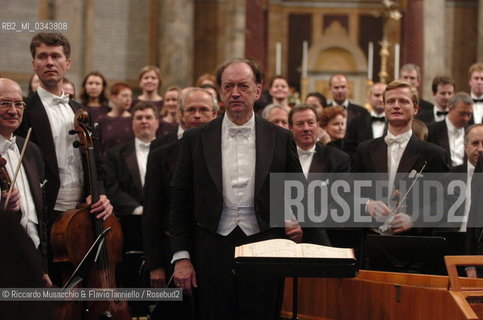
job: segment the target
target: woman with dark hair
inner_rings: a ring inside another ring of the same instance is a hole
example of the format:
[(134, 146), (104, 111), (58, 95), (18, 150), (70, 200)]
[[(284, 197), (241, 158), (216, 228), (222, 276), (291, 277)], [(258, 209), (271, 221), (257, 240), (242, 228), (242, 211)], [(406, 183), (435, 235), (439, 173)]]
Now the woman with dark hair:
[(141, 69), (139, 76), (139, 86), (143, 93), (132, 101), (132, 106), (136, 105), (138, 102), (143, 101), (148, 102), (156, 107), (158, 111), (158, 115), (162, 111), (163, 105), (163, 99), (159, 93), (160, 88), (162, 83), (160, 70), (158, 67), (151, 65), (147, 65)]
[(344, 108), (338, 106), (336, 107), (328, 107), (324, 109), (319, 120), (321, 128), (327, 133), (330, 139), (326, 144), (344, 150), (344, 139), (346, 128), (346, 112)]
[(96, 71), (92, 71), (86, 75), (82, 83), (80, 98), (83, 105), (87, 107), (91, 115), (92, 121), (93, 123), (97, 123), (101, 117), (108, 113), (111, 109), (108, 105), (109, 101), (106, 94), (107, 82), (104, 76), (100, 72)]
[(289, 111), (290, 110), (289, 103), (289, 95), (290, 91), (289, 88), (288, 81), (285, 77), (281, 76), (276, 76), (271, 82), (269, 92), (272, 98), (272, 102), (280, 105)]
[(128, 141), (134, 137), (131, 124), (132, 120), (131, 114), (129, 111), (132, 101), (132, 90), (128, 84), (124, 83), (115, 83), (110, 90), (110, 99), (112, 107), (112, 110), (99, 119), (97, 129), (100, 141), (100, 152), (103, 157), (106, 155), (107, 151), (113, 147)]

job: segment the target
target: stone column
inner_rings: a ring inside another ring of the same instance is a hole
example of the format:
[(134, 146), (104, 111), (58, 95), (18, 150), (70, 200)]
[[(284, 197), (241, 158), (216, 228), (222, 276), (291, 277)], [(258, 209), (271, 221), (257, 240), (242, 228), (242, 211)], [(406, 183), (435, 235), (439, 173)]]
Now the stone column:
[(448, 69), (445, 63), (445, 44), (446, 40), (445, 29), (445, 1), (435, 0), (424, 0), (424, 63), (422, 84), (423, 86), (422, 96), (427, 99), (432, 96), (431, 87), (432, 79), (438, 75), (443, 75), (448, 73)]
[(233, 0), (227, 2), (225, 8), (226, 14), (224, 40), (225, 52), (225, 60), (238, 57), (245, 57), (245, 37), (246, 15), (246, 0)]
[(482, 62), (483, 62), (483, 0), (479, 0), (478, 9), (478, 33), (477, 31), (478, 36), (477, 43), (477, 61)]
[(194, 0), (162, 0), (160, 6), (160, 62), (160, 67), (163, 80), (162, 90), (169, 86), (177, 86), (184, 87), (193, 85), (193, 68), (194, 40), (193, 36), (194, 32)]

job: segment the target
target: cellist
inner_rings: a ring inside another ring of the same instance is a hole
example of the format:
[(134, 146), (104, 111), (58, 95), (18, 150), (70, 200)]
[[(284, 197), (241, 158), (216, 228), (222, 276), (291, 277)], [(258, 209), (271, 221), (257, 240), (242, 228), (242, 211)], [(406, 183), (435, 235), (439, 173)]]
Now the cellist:
[[(12, 226), (7, 231), (24, 230), (20, 232), (27, 234), (32, 243), (24, 243), (25, 236), (20, 234), (13, 239), (8, 239), (8, 243), (2, 243), (3, 248), (0, 260), (4, 262), (0, 268), (2, 276), (0, 280), (0, 287), (36, 287), (40, 284), (49, 288), (52, 284), (47, 274), (46, 254), (47, 244), (46, 227), (44, 221), (42, 197), (40, 185), (42, 181), (44, 164), (41, 160), (40, 149), (29, 141), (22, 159), (20, 152), (25, 143), (25, 139), (13, 135), (14, 131), (18, 128), (22, 120), (25, 107), (20, 86), (10, 79), (0, 78), (0, 179), (1, 191), (0, 214), (11, 217), (15, 217), (14, 221), (22, 227)], [(23, 263), (12, 268), (12, 262), (20, 256)], [(20, 161), (21, 164), (16, 179), (15, 172)], [(7, 196), (11, 184), (14, 184), (11, 193)]]
[[(38, 33), (31, 40), (30, 49), (33, 60), (32, 65), (33, 69), (39, 77), (40, 85), (37, 91), (26, 100), (26, 107), (22, 123), (17, 131), (19, 135), (25, 136), (28, 128), (32, 128), (31, 140), (39, 146), (42, 152), (45, 165), (45, 203), (49, 216), (49, 225), (63, 212), (76, 208), (80, 202), (91, 203), (91, 197), (85, 187), (87, 181), (82, 163), (82, 157), (79, 150), (73, 147), (73, 143), (78, 137), (71, 132), (74, 128), (74, 112), (83, 107), (68, 97), (62, 90), (64, 75), (71, 65), (69, 40), (63, 35), (59, 33)], [(99, 180), (98, 186), (101, 190), (100, 200), (91, 205), (91, 213), (95, 214), (98, 219), (107, 219), (112, 213), (112, 206), (108, 198), (103, 193), (102, 184)], [(60, 286), (59, 279), (53, 279), (54, 283)]]

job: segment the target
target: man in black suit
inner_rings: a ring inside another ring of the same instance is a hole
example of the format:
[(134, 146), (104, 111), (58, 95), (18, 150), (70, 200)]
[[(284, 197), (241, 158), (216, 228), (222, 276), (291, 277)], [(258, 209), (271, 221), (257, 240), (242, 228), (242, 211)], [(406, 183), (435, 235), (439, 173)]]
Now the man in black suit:
[(441, 121), (445, 119), (449, 111), (449, 102), (450, 98), (454, 95), (455, 85), (454, 80), (449, 77), (443, 76), (438, 76), (433, 79), (432, 86), (432, 90), (434, 99), (436, 103), (431, 109), (424, 110), (418, 113), (419, 114), (415, 117), (427, 124), (434, 122)]
[[(69, 133), (74, 129), (74, 112), (83, 107), (63, 93), (62, 89), (65, 72), (70, 68), (70, 44), (67, 38), (59, 33), (39, 33), (32, 38), (30, 48), (33, 60), (32, 65), (40, 80), (40, 85), (36, 92), (26, 100), (26, 107), (22, 122), (16, 133), (21, 136), (26, 137), (29, 128), (32, 128), (31, 141), (40, 147), (45, 165), (45, 205), (48, 211), (48, 224), (50, 225), (58, 215), (67, 210), (76, 208), (79, 203), (84, 201), (92, 203), (87, 186), (87, 175), (82, 166), (82, 158), (79, 150), (73, 147), (73, 143), (77, 138)], [(102, 193), (98, 202), (92, 204), (91, 211), (98, 219), (105, 219), (112, 214), (112, 206), (108, 198)], [(101, 191), (103, 186), (101, 181), (98, 185)]]
[(302, 237), (302, 231), (299, 225), (282, 229), (269, 227), (270, 205), (270, 172), (301, 172), (294, 143), (290, 132), (255, 115), (253, 109), (255, 100), (260, 97), (262, 85), (262, 72), (252, 60), (234, 59), (224, 63), (217, 71), (217, 80), (226, 111), (224, 116), (185, 133), (182, 140), (178, 165), (172, 184), (172, 197), (170, 217), (170, 232), (175, 268), (173, 276), (174, 282), (188, 294), (195, 288), (195, 303), (200, 318), (221, 319), (267, 319), (279, 317), (279, 297), (277, 293), (281, 280), (275, 277), (234, 275), (234, 247), (242, 244), (287, 236), (299, 242)]
[[(424, 172), (448, 172), (447, 158), (443, 149), (433, 144), (420, 140), (413, 135), (411, 128), (412, 120), (418, 111), (418, 95), (416, 89), (407, 82), (399, 81), (393, 81), (386, 88), (384, 93), (385, 113), (388, 124), (388, 132), (386, 136), (364, 142), (360, 144), (354, 157), (352, 168), (353, 172), (370, 173), (387, 173), (388, 187), (388, 197), (392, 198), (393, 190), (397, 183), (397, 173), (410, 173), (413, 169), (419, 172), (425, 164)], [(370, 200), (366, 207), (369, 213), (377, 219), (383, 219), (392, 213), (390, 208), (383, 202)], [(396, 213), (390, 225), (392, 233), (397, 233), (405, 231), (411, 228), (412, 224), (406, 213)]]
[(42, 275), (46, 286), (51, 286), (52, 284), (47, 274), (47, 250), (48, 236), (45, 218), (41, 187), (44, 171), (44, 167), (38, 147), (30, 142), (27, 146), (16, 181), (12, 181), (20, 158), (20, 150), (24, 147), (25, 140), (20, 137), (15, 137), (13, 133), (21, 123), (25, 107), (22, 97), (22, 92), (19, 85), (10, 79), (0, 78), (0, 156), (7, 161), (4, 168), (0, 168), (7, 174), (1, 177), (3, 187), (7, 187), (6, 175), (14, 186), (7, 205), (5, 206), (8, 190), (1, 190), (0, 210), (2, 214), (15, 215), (19, 224), (30, 238), (42, 257), (42, 268), (36, 271)]
[[(146, 263), (145, 267), (150, 273), (150, 282), (152, 287), (165, 287), (173, 272), (171, 261), (172, 256), (169, 241), (168, 223), (171, 194), (170, 185), (177, 165), (180, 146), (180, 140), (163, 147), (150, 151), (146, 173), (146, 182), (144, 187), (145, 197), (145, 210), (143, 216), (143, 228)], [(214, 119), (217, 115), (218, 105), (208, 91), (200, 88), (193, 88), (186, 92), (181, 100), (180, 115), (187, 130), (197, 127)], [(159, 303), (151, 315), (152, 319), (180, 319), (190, 318), (192, 310), (191, 311), (190, 299), (185, 298), (183, 303)]]
[(348, 149), (355, 152), (357, 145), (363, 141), (379, 137), (383, 135), (387, 129), (384, 112), (384, 108), (383, 93), (386, 87), (386, 84), (380, 83), (375, 83), (370, 89), (368, 99), (371, 106), (371, 111), (369, 113), (357, 118), (352, 121), (347, 130), (346, 137), (347, 145)]
[[(184, 123), (182, 118), (180, 116), (180, 120), (178, 125), (175, 130), (174, 130), (167, 134), (158, 137), (154, 140), (152, 142), (150, 146), (151, 151), (163, 146), (170, 144), (182, 138), (184, 131), (187, 130), (186, 126)], [(194, 88), (195, 87), (187, 87), (183, 89), (182, 89), (180, 93), (180, 99), (188, 91)], [(179, 108), (178, 110), (178, 115), (179, 113)]]
[(348, 99), (348, 94), (349, 90), (348, 79), (345, 75), (341, 74), (335, 74), (330, 77), (329, 82), (329, 89), (331, 93), (333, 101), (328, 106), (341, 106), (346, 109), (347, 113), (346, 127), (348, 127), (353, 119), (368, 114), (368, 111), (364, 107), (351, 103)]
[(466, 193), (464, 213), (465, 218), (459, 230), (461, 232), (466, 232), (467, 228), (467, 220), (471, 203), (471, 182), (479, 156), (483, 153), (483, 124), (477, 124), (469, 127), (466, 132), (464, 144), (465, 149), (466, 159), (463, 164), (451, 168), (451, 173), (459, 173), (463, 174), (461, 178), (465, 177), (467, 188)]
[(457, 166), (463, 164), (465, 156), (464, 143), (465, 128), (468, 124), (472, 116), (473, 111), (472, 106), (472, 99), (467, 93), (459, 92), (450, 98), (449, 103), (449, 112), (445, 120), (431, 123), (428, 127), (428, 136), (427, 141), (436, 144), (445, 149), (451, 161), (451, 166)]
[(116, 214), (120, 216), (120, 220), (123, 228), (124, 242), (124, 251), (133, 250), (142, 250), (141, 214), (143, 216), (143, 187), (145, 179), (146, 167), (150, 144), (154, 139), (159, 125), (156, 108), (152, 105), (146, 102), (140, 102), (133, 107), (132, 112), (132, 127), (135, 138), (126, 143), (109, 150), (107, 154), (105, 165), (106, 177), (106, 187), (107, 193), (114, 207)]
[[(411, 63), (403, 65), (400, 70), (400, 79), (409, 83), (417, 89), (419, 88), (421, 80), (421, 71), (419, 66)], [(430, 110), (433, 108), (433, 104), (421, 98), (419, 100), (419, 112), (422, 112), (426, 110)]]
[[(29, 128), (32, 128), (31, 140), (39, 146), (43, 154), (46, 170), (46, 182), (44, 186), (46, 195), (46, 205), (49, 211), (61, 212), (75, 208), (79, 202), (83, 201), (83, 196), (86, 192), (83, 184), (84, 178), (80, 152), (72, 146), (76, 138), (68, 132), (73, 130), (74, 112), (83, 107), (63, 94), (62, 88), (64, 75), (71, 65), (70, 54), (70, 44), (67, 38), (59, 33), (39, 33), (32, 38), (30, 49), (33, 58), (32, 65), (40, 80), (40, 85), (37, 91), (26, 100), (27, 107), (24, 114), (23, 120), (17, 132), (20, 136), (25, 136)], [(112, 205), (105, 195), (101, 195), (99, 201), (92, 205), (92, 213), (96, 214), (98, 218), (105, 218), (112, 213)], [(90, 203), (90, 196), (85, 200)]]
[(468, 83), (470, 87), (470, 93), (474, 103), (473, 106), (473, 122), (478, 124), (482, 123), (483, 115), (483, 62), (478, 62), (471, 65), (468, 71)]

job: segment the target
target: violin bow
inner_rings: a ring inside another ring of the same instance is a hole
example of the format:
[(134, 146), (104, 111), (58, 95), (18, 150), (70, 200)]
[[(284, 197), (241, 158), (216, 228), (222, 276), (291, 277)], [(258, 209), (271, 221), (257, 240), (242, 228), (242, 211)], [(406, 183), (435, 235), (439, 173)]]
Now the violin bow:
[(15, 170), (13, 178), (11, 182), (10, 188), (9, 188), (4, 206), (3, 211), (5, 211), (7, 207), (9, 199), (10, 199), (11, 193), (15, 184), (22, 162), (31, 134), (32, 128), (29, 128), (25, 139), (17, 166)]

